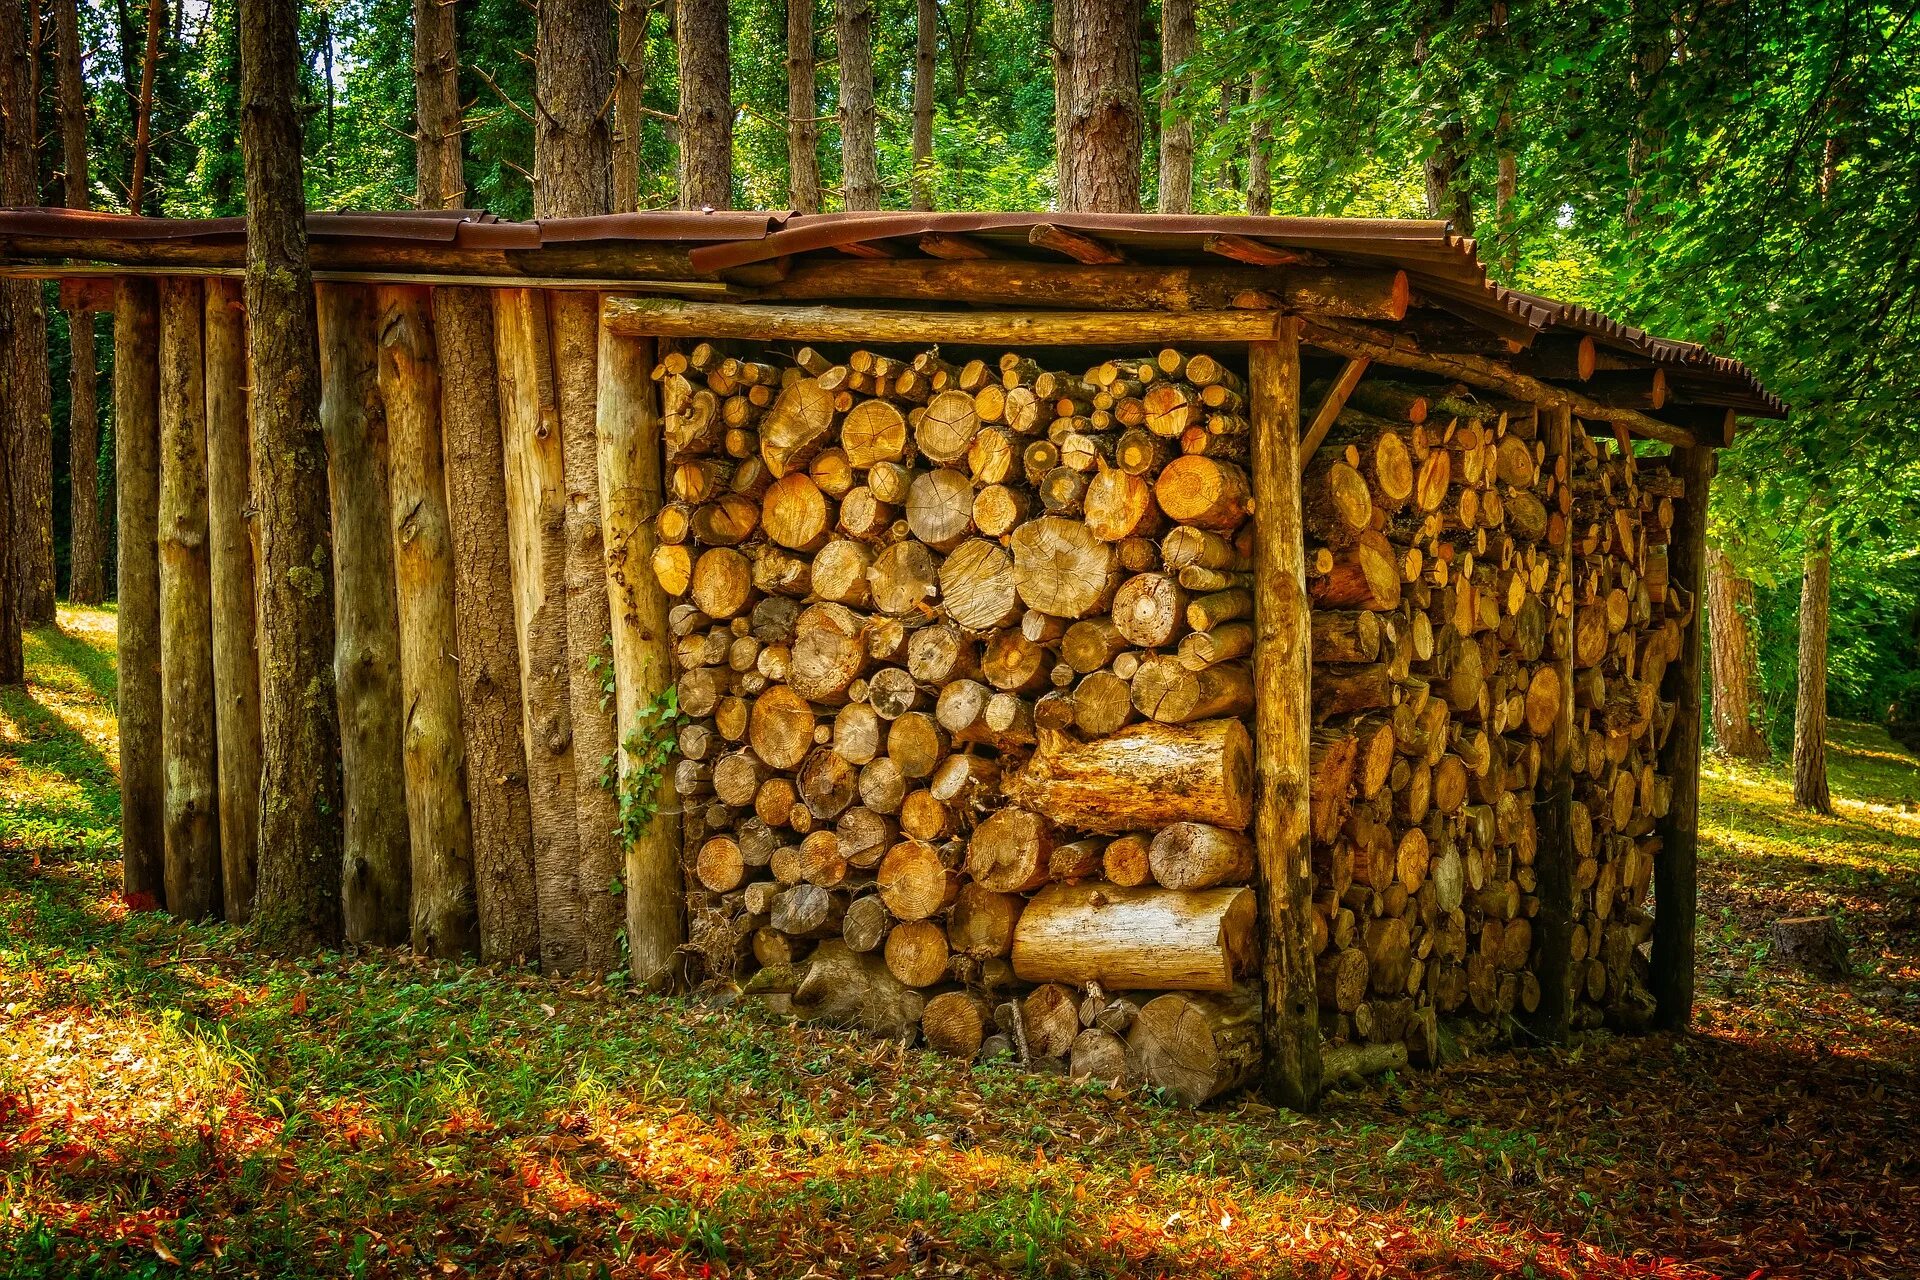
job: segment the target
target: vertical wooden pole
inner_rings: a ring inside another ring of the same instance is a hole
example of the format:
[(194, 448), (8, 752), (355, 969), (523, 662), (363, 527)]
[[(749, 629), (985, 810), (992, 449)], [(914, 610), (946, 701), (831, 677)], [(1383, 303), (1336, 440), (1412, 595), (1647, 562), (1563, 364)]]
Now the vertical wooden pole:
[(1669, 549), (1669, 580), (1690, 592), (1693, 608), (1682, 639), (1679, 659), (1668, 667), (1668, 693), (1674, 704), (1674, 718), (1663, 753), (1662, 768), (1673, 781), (1670, 808), (1658, 828), (1662, 846), (1655, 859), (1655, 906), (1651, 983), (1656, 1003), (1655, 1024), (1674, 1031), (1689, 1025), (1693, 1011), (1697, 890), (1699, 771), (1701, 736), (1701, 627), (1705, 573), (1705, 539), (1714, 453), (1704, 446), (1674, 450), (1674, 468), (1684, 481), (1684, 498), (1676, 511)]
[(523, 697), (541, 965), (548, 973), (569, 974), (580, 968), (585, 959), (575, 806), (575, 777), (567, 659), (565, 489), (562, 447), (543, 297), (536, 289), (501, 289), (494, 293), (494, 332), (506, 485), (506, 508)]
[[(661, 416), (651, 372), (654, 356), (653, 340), (617, 337), (600, 329), (598, 412), (599, 475), (616, 691), (615, 703), (621, 779), (626, 786), (646, 744), (634, 740), (642, 715), (672, 683), (666, 597), (650, 568), (655, 535), (652, 515), (663, 503)], [(625, 856), (626, 918), (632, 979), (644, 989), (661, 990), (671, 985), (673, 959), (684, 938), (677, 801), (664, 769), (654, 785), (657, 809), (646, 831), (628, 843)]]
[(1312, 899), (1309, 790), (1311, 655), (1309, 606), (1305, 589), (1304, 535), (1299, 477), (1299, 363), (1297, 329), (1284, 317), (1275, 341), (1249, 343), (1249, 399), (1254, 444), (1252, 481), (1256, 535), (1256, 608), (1255, 693), (1257, 886), (1264, 924), (1263, 1003), (1266, 1044), (1265, 1089), (1278, 1102), (1301, 1111), (1317, 1106), (1321, 1089), (1320, 1032), (1309, 913)]
[(440, 380), (428, 290), (418, 287), (379, 288), (379, 376), (388, 429), (391, 497), (390, 517), (396, 590), (403, 717), (402, 755), (411, 850), (411, 940), (416, 952), (455, 957), (475, 949), (476, 935), (471, 827), (466, 796), (466, 757), (460, 712), (449, 521), (443, 477)]
[(1560, 681), (1558, 716), (1544, 746), (1535, 811), (1537, 830), (1535, 865), (1539, 911), (1533, 923), (1537, 973), (1541, 986), (1540, 1002), (1530, 1019), (1533, 1032), (1548, 1043), (1561, 1043), (1567, 1036), (1570, 1012), (1569, 976), (1574, 915), (1573, 890), (1571, 735), (1574, 710), (1572, 619), (1571, 411), (1565, 404), (1540, 406), (1549, 462), (1556, 480), (1556, 505), (1549, 529), (1559, 540), (1551, 548), (1556, 563), (1548, 648)]
[(317, 287), (323, 386), (321, 417), (328, 447), (335, 569), (336, 677), (340, 725), (344, 818), (343, 919), (348, 940), (391, 944), (407, 941), (410, 930), (410, 855), (401, 742), (401, 687), (387, 467), (387, 425), (379, 388), (376, 348), (377, 309), (370, 288), (324, 284)]
[(591, 976), (603, 976), (619, 966), (619, 936), (625, 920), (623, 855), (616, 784), (618, 750), (612, 701), (606, 687), (612, 671), (607, 565), (604, 549), (596, 418), (599, 306), (598, 295), (577, 291), (555, 291), (547, 294), (565, 493), (564, 521), (568, 688), (573, 735), (578, 871), (585, 967)]
[(467, 753), (466, 778), (481, 956), (489, 962), (522, 963), (538, 955), (538, 920), (523, 716), (520, 649), (516, 632), (492, 306), (488, 290), (444, 287), (434, 291), (434, 326), (441, 377), (445, 479), (450, 523), (461, 714)]
[(212, 640), (202, 286), (197, 278), (169, 278), (161, 281), (159, 448), (160, 470), (159, 513), (161, 704), (161, 738), (165, 784), (165, 876), (168, 910), (183, 919), (217, 916), (222, 904)]
[(165, 907), (159, 592), (157, 549), (159, 512), (158, 443), (158, 355), (159, 321), (156, 288), (151, 280), (125, 277), (117, 286), (114, 322), (114, 416), (117, 519), (118, 647), (118, 709), (122, 813), (123, 894), (138, 907)]
[(225, 914), (230, 922), (243, 923), (250, 918), (255, 888), (261, 748), (258, 659), (255, 640), (254, 549), (250, 525), (251, 497), (246, 336), (242, 292), (238, 281), (211, 278), (205, 285), (205, 349), (212, 590), (212, 644), (219, 782), (219, 817)]

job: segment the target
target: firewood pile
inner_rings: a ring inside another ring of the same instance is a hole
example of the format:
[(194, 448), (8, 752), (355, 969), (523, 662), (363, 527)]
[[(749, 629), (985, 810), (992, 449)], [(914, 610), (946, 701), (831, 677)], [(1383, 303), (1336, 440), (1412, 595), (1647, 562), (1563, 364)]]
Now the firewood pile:
[(1260, 1063), (1258, 1000), (1245, 983), (1254, 966), (1252, 738), (1249, 434), (1242, 379), (1212, 356), (1171, 351), (1067, 372), (1020, 353), (950, 364), (935, 350), (904, 360), (856, 349), (840, 363), (813, 349), (740, 355), (702, 343), (660, 361), (669, 502), (658, 515), (652, 569), (670, 597), (681, 728), (673, 780), (682, 802), (691, 948), (707, 973), (798, 1014), (912, 1040), (963, 1058), (1002, 1052), (1101, 1079), (1146, 1078), (1196, 1102), (1244, 1082)]
[(1373, 381), (1360, 383), (1304, 471), (1314, 669), (1311, 779), (1316, 910), (1313, 921), (1323, 1030), (1332, 1045), (1377, 1046), (1384, 1060), (1433, 1060), (1438, 1015), (1492, 1016), (1536, 1008), (1541, 990), (1533, 962), (1533, 918), (1538, 913), (1536, 797), (1545, 794), (1542, 766), (1561, 712), (1563, 685), (1556, 659), (1572, 594), (1559, 555), (1575, 505), (1564, 458), (1549, 457), (1532, 405), (1471, 403), (1460, 396)]
[(1655, 829), (1672, 799), (1672, 779), (1660, 770), (1660, 754), (1674, 721), (1674, 703), (1661, 699), (1666, 670), (1677, 659), (1697, 601), (1668, 577), (1667, 543), (1684, 485), (1661, 458), (1637, 459), (1576, 431), (1574, 470), (1574, 723), (1570, 741), (1574, 794), (1571, 816), (1574, 911), (1569, 979), (1574, 993), (1573, 1024), (1591, 1026), (1608, 1017), (1631, 1026), (1643, 1025), (1653, 1006), (1646, 989), (1646, 959), (1640, 949), (1653, 930), (1647, 899), (1661, 840)]

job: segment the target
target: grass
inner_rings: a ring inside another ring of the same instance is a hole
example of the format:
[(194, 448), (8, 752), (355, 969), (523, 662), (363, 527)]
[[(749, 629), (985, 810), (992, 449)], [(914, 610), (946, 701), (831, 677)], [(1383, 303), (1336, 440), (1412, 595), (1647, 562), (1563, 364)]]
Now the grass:
[[(1244, 1100), (1199, 1113), (994, 1066), (973, 1069), (731, 1010), (369, 951), (290, 962), (255, 951), (239, 931), (129, 913), (115, 893), (111, 614), (63, 609), (60, 628), (29, 637), (30, 686), (0, 696), (0, 1275), (675, 1276), (1912, 1275), (1920, 1266), (1920, 1159), (1920, 765), (1870, 728), (1837, 725), (1832, 763), (1837, 812), (1829, 819), (1793, 813), (1780, 771), (1713, 763), (1705, 780), (1700, 1027), (1693, 1035), (1624, 1040), (1597, 1034), (1572, 1049), (1488, 1055), (1338, 1097), (1311, 1119)], [(1820, 984), (1768, 966), (1764, 920), (1816, 907), (1842, 913), (1863, 973), (1849, 984)]]

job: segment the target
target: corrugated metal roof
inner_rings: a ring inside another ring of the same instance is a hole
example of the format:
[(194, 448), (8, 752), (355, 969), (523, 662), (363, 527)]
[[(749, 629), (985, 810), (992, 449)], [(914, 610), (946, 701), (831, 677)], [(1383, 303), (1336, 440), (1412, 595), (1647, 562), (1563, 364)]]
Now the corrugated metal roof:
[[(537, 262), (543, 248), (634, 245), (672, 247), (695, 280), (716, 281), (784, 268), (795, 258), (811, 255), (839, 258), (850, 252), (896, 258), (922, 258), (921, 237), (964, 237), (992, 257), (1058, 262), (1065, 259), (1029, 241), (1036, 227), (1050, 226), (1090, 236), (1139, 264), (1226, 264), (1215, 238), (1235, 237), (1335, 266), (1405, 270), (1416, 302), (1523, 345), (1550, 330), (1591, 337), (1614, 357), (1661, 368), (1683, 398), (1759, 416), (1784, 416), (1787, 408), (1739, 361), (1713, 354), (1697, 344), (1656, 337), (1593, 310), (1508, 288), (1489, 278), (1472, 239), (1455, 235), (1444, 221), (1144, 214), (887, 212), (802, 215), (781, 211), (664, 211), (515, 223), (476, 210), (310, 213), (309, 236), (316, 244), (343, 248), (412, 245), (449, 255), (525, 254)], [(227, 247), (244, 241), (245, 219), (160, 219), (55, 208), (0, 210), (0, 256), (19, 240), (107, 242), (168, 242)], [(560, 263), (551, 274), (576, 274)]]

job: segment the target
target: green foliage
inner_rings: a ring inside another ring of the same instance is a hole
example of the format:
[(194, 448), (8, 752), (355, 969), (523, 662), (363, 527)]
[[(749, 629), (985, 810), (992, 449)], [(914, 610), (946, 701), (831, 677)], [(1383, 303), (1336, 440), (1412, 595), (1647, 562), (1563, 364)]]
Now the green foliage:
[(661, 786), (674, 749), (678, 727), (688, 720), (678, 709), (677, 687), (669, 685), (638, 712), (637, 720), (621, 747), (626, 767), (609, 773), (605, 780), (615, 787), (619, 799), (620, 833), (625, 844), (630, 845), (646, 835), (658, 811)]

